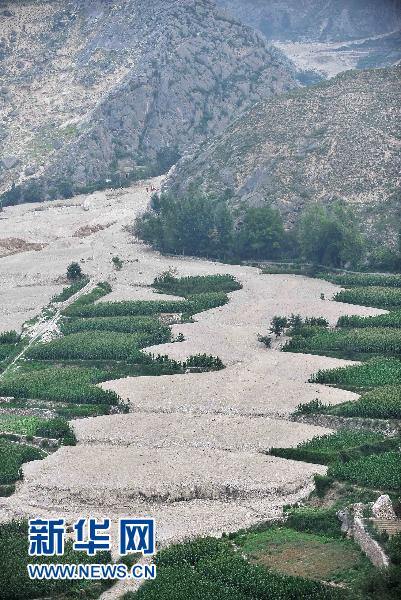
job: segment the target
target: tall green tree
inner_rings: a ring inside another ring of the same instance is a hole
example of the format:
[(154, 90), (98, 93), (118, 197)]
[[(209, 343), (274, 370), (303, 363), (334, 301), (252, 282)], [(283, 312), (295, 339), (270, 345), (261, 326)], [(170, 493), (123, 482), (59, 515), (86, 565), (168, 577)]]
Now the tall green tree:
[(340, 202), (336, 202), (331, 207), (326, 207), (319, 204), (313, 204), (306, 208), (300, 220), (297, 231), (298, 239), (302, 255), (307, 260), (315, 264), (321, 264), (336, 267), (343, 267), (346, 263), (357, 264), (363, 253), (363, 243), (354, 212), (350, 207)]
[(262, 207), (248, 208), (245, 213), (243, 221), (238, 233), (238, 252), (241, 257), (248, 258), (257, 258), (262, 259), (277, 258), (281, 253), (286, 235), (284, 229), (283, 222), (280, 213), (271, 207), (267, 205)]

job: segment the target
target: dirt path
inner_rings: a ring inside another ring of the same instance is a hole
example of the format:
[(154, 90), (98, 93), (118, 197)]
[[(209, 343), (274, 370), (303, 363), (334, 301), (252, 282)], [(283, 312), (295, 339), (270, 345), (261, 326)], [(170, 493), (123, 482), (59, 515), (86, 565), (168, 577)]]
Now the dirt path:
[(0, 375), (0, 380), (7, 374), (18, 361), (24, 357), (26, 353), (33, 344), (47, 336), (52, 334), (57, 327), (57, 324), (61, 317), (63, 311), (70, 305), (77, 300), (80, 296), (89, 292), (96, 286), (91, 280), (88, 284), (64, 302), (57, 303), (57, 309), (54, 315), (50, 318), (39, 322), (32, 330), (29, 337), (29, 342)]
[[(325, 467), (267, 456), (262, 453), (273, 445), (290, 446), (330, 430), (287, 421), (289, 413), (300, 403), (319, 397), (322, 401), (336, 403), (357, 397), (351, 393), (307, 383), (310, 374), (320, 368), (342, 365), (348, 361), (308, 355), (280, 353), (278, 347), (268, 350), (257, 341), (257, 333), (265, 333), (272, 316), (279, 314), (299, 313), (304, 316), (325, 316), (333, 324), (341, 314), (378, 314), (382, 311), (332, 302), (330, 298), (339, 288), (327, 282), (297, 276), (263, 275), (255, 268), (227, 265), (182, 257), (164, 257), (134, 241), (127, 228), (136, 214), (145, 208), (149, 199), (145, 189), (147, 181), (127, 190), (100, 192), (60, 204), (26, 205), (5, 210), (10, 236), (27, 237), (29, 241), (42, 240), (48, 244), (42, 251), (10, 256), (0, 260), (0, 269), (5, 285), (4, 292), (17, 318), (27, 314), (18, 286), (29, 287), (40, 280), (35, 299), (37, 313), (69, 262), (78, 259), (93, 281), (108, 280), (114, 289), (109, 299), (159, 298), (148, 285), (161, 272), (172, 265), (182, 275), (232, 273), (242, 282), (243, 289), (231, 294), (227, 305), (197, 315), (194, 323), (174, 326), (174, 333), (183, 332), (186, 341), (150, 348), (180, 359), (199, 352), (219, 355), (228, 367), (218, 372), (170, 376), (127, 378), (102, 384), (106, 388), (115, 390), (130, 402), (132, 413), (73, 421), (78, 441), (77, 447), (64, 447), (44, 461), (35, 461), (24, 466), (24, 479), (13, 497), (0, 500), (0, 518), (8, 519), (16, 515), (61, 515), (69, 520), (86, 515), (110, 517), (115, 524), (119, 516), (153, 516), (156, 520), (158, 542), (163, 545), (195, 535), (219, 535), (279, 515), (282, 505), (300, 499), (311, 490), (314, 472), (325, 473)], [(98, 230), (84, 238), (74, 237), (74, 232), (84, 225)], [(110, 260), (117, 254), (124, 262), (122, 271), (114, 271)], [(9, 323), (10, 312), (0, 310), (0, 329)], [(112, 223), (105, 229), (97, 229), (96, 224)]]

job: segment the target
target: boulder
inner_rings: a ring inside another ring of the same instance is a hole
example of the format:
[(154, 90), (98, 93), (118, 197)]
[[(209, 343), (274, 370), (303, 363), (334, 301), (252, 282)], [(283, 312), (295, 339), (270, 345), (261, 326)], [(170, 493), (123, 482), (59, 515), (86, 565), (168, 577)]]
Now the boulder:
[(383, 519), (390, 520), (397, 519), (393, 508), (392, 503), (388, 495), (385, 494), (380, 496), (372, 506), (372, 513), (374, 517), (378, 519)]

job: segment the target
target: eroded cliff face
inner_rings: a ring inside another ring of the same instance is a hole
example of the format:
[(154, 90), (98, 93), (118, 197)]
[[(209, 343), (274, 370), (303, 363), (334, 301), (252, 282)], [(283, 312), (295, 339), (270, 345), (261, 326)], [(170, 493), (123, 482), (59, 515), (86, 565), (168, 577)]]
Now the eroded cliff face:
[(210, 0), (128, 0), (124, 1), (90, 0), (83, 2), (76, 0), (22, 0), (0, 2), (0, 50), (3, 84), (0, 90), (0, 106), (3, 125), (0, 142), (1, 170), (1, 191), (8, 190), (13, 183), (19, 187), (14, 196), (17, 201), (64, 195), (122, 174), (130, 177), (165, 168), (189, 147), (224, 129), (232, 118), (256, 101), (295, 86), (292, 66), (279, 51), (269, 47), (262, 35), (222, 14)]
[(378, 234), (395, 240), (399, 228), (401, 213), (401, 201), (399, 193), (401, 165), (400, 153), (401, 143), (400, 119), (401, 115), (401, 66), (385, 69), (349, 72), (316, 86), (292, 92), (259, 103), (237, 119), (217, 138), (181, 160), (171, 175), (166, 186), (169, 191), (179, 195), (195, 190), (219, 194), (232, 193), (232, 204), (260, 205), (267, 202), (279, 208), (289, 226), (294, 223), (304, 207), (311, 202), (328, 203), (336, 199), (342, 199), (362, 209), (367, 226), (369, 221), (377, 227)]
[(302, 41), (307, 40), (322, 41), (342, 41), (386, 34), (401, 28), (401, 0), (216, 0), (218, 5), (223, 8), (242, 21), (260, 30), (269, 38), (285, 41)]

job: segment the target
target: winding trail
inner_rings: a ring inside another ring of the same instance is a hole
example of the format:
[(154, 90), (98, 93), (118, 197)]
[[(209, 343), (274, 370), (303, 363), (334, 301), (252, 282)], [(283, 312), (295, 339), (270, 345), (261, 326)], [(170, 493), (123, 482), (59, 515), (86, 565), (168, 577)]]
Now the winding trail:
[[(351, 362), (322, 356), (280, 353), (278, 344), (269, 350), (257, 341), (257, 333), (265, 333), (274, 314), (298, 313), (304, 316), (324, 316), (333, 324), (341, 314), (377, 314), (383, 311), (332, 302), (329, 298), (340, 288), (326, 282), (299, 276), (263, 275), (255, 268), (229, 265), (182, 257), (165, 257), (133, 241), (127, 227), (135, 214), (146, 208), (149, 196), (144, 189), (150, 182), (141, 182), (128, 190), (99, 192), (56, 206), (49, 203), (40, 206), (29, 241), (43, 241), (49, 244), (42, 251), (4, 258), (0, 261), (1, 274), (18, 280), (18, 274), (47, 273), (42, 285), (49, 290), (70, 260), (81, 260), (92, 281), (109, 280), (113, 288), (109, 300), (161, 298), (148, 287), (156, 275), (172, 265), (182, 275), (231, 273), (241, 281), (244, 289), (231, 293), (228, 305), (197, 314), (193, 323), (172, 326), (174, 334), (184, 333), (185, 341), (149, 348), (181, 360), (192, 354), (204, 352), (220, 356), (226, 365), (224, 371), (157, 377), (130, 377), (101, 384), (106, 389), (113, 389), (130, 402), (130, 413), (72, 421), (78, 441), (77, 447), (64, 447), (44, 460), (24, 465), (24, 478), (13, 497), (0, 499), (0, 518), (9, 519), (14, 516), (60, 515), (70, 520), (83, 516), (110, 517), (115, 525), (119, 516), (152, 516), (156, 519), (158, 543), (162, 545), (197, 535), (218, 535), (279, 515), (284, 504), (301, 499), (312, 489), (313, 473), (325, 473), (325, 467), (265, 455), (270, 446), (292, 446), (330, 430), (287, 420), (297, 404), (319, 397), (324, 402), (336, 403), (358, 397), (353, 393), (306, 382), (313, 371)], [(17, 238), (35, 207), (25, 205), (6, 210), (9, 224)], [(78, 228), (114, 221), (112, 225), (81, 240), (73, 236)], [(120, 272), (113, 271), (110, 258), (118, 254), (125, 262)], [(118, 586), (104, 597), (117, 597), (121, 590)], [(15, 293), (16, 315), (22, 309)], [(43, 271), (43, 265), (50, 256), (48, 271)], [(7, 292), (11, 298), (15, 284)], [(158, 187), (160, 178), (151, 183)], [(328, 300), (320, 300), (321, 292)]]

